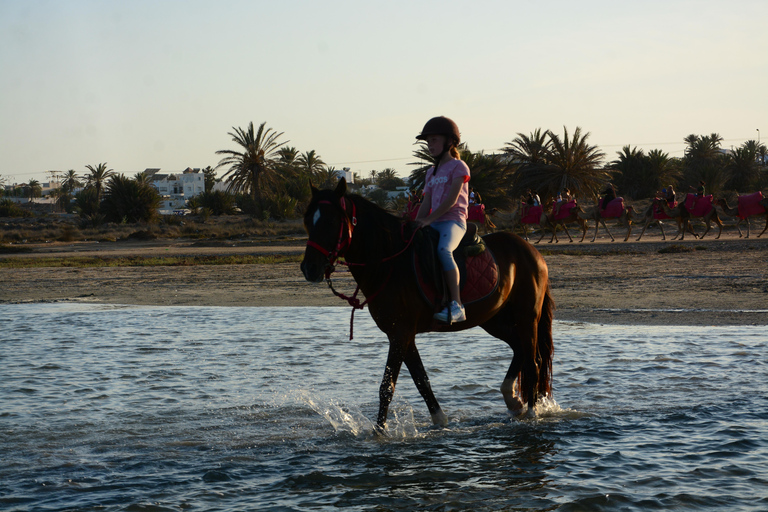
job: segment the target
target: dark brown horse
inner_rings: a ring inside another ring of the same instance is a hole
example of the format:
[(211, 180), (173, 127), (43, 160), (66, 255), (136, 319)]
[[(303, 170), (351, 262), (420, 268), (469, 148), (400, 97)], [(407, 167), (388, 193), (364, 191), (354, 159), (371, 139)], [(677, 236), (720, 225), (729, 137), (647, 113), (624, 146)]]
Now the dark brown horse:
[(347, 194), (346, 183), (342, 178), (335, 190), (318, 190), (312, 186), (312, 198), (303, 219), (309, 237), (301, 269), (308, 282), (319, 282), (329, 277), (338, 258), (344, 258), (367, 303), (371, 316), (389, 340), (389, 352), (379, 393), (380, 403), (377, 420), (378, 430), (384, 430), (401, 365), (405, 363), (436, 424), (446, 425), (447, 419), (433, 393), (415, 342), (415, 334), (433, 331), (452, 332), (478, 326), (510, 345), (515, 354), (501, 386), (502, 395), (509, 410), (520, 413), (525, 401), (532, 416), (538, 396), (550, 394), (553, 349), (552, 328), (554, 305), (550, 290), (547, 266), (540, 254), (529, 244), (514, 234), (499, 232), (487, 235), (482, 239), (494, 255), (499, 268), (499, 284), (491, 294), (481, 300), (466, 304), (467, 321), (450, 325), (437, 323), (432, 317), (436, 310), (420, 294), (413, 264), (412, 243), (415, 224), (407, 224), (359, 195)]

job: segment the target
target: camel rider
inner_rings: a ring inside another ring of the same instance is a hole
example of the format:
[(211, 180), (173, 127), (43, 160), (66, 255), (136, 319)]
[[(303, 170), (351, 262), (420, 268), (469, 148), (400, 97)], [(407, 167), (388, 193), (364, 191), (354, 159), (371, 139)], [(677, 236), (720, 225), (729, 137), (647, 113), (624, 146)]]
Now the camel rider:
[(605, 210), (610, 202), (616, 198), (616, 193), (613, 184), (609, 184), (607, 188), (603, 192), (603, 197), (600, 206), (600, 210)]
[(447, 307), (434, 315), (437, 320), (448, 323), (461, 322), (467, 318), (461, 300), (459, 283), (460, 279), (459, 270), (452, 253), (458, 246), (467, 229), (468, 205), (470, 171), (468, 167), (460, 158), (458, 147), (460, 140), (460, 132), (455, 122), (443, 116), (430, 119), (416, 139), (426, 141), (430, 153), (436, 164), (428, 170), (426, 175), (423, 200), (415, 220), (421, 227), (430, 226), (439, 232), (438, 255), (443, 270), (451, 301)]

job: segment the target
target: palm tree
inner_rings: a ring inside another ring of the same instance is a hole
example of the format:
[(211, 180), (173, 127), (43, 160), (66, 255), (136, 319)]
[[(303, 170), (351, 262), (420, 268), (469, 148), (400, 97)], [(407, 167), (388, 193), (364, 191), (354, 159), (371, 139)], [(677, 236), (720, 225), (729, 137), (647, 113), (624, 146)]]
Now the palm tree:
[(514, 162), (527, 166), (537, 167), (547, 165), (549, 158), (551, 142), (548, 138), (549, 131), (543, 132), (538, 128), (532, 132), (529, 136), (519, 133), (513, 141), (506, 143), (502, 151), (511, 157)]
[(759, 158), (760, 144), (753, 140), (745, 142), (743, 145), (727, 155), (726, 170), (728, 174), (728, 181), (726, 184), (726, 188), (742, 192), (750, 191), (759, 188), (760, 174)]
[(658, 149), (654, 149), (649, 152), (647, 156), (648, 168), (649, 166), (650, 179), (653, 183), (653, 192), (661, 188), (671, 185), (678, 185), (682, 170), (680, 160), (670, 157), (669, 154)]
[(284, 134), (275, 132), (270, 128), (265, 128), (266, 122), (262, 123), (256, 132), (251, 121), (246, 131), (238, 127), (233, 127), (233, 132), (228, 133), (234, 142), (241, 147), (242, 151), (230, 150), (218, 150), (216, 154), (228, 155), (217, 164), (216, 169), (226, 166), (230, 167), (223, 176), (229, 183), (229, 190), (236, 193), (241, 192), (249, 195), (254, 202), (261, 208), (263, 189), (274, 182), (277, 152), (286, 142), (277, 141)]
[(394, 169), (390, 168), (386, 168), (377, 174), (377, 178), (376, 182), (379, 187), (386, 190), (396, 190), (397, 187), (404, 186), (403, 180), (399, 177)]
[[(407, 164), (416, 167), (409, 175), (409, 180), (416, 189), (422, 189), (425, 185), (426, 174), (430, 167), (434, 166), (434, 159), (429, 151), (426, 143), (422, 141), (423, 142), (419, 142), (419, 149), (415, 150), (413, 155), (418, 161)], [(376, 172), (371, 170), (371, 182), (375, 182)], [(460, 152), (464, 147), (463, 143), (460, 147)]]
[(708, 136), (689, 135), (684, 139), (687, 145), (683, 159), (684, 178), (686, 182), (693, 184), (701, 180), (706, 181), (708, 190), (716, 193), (722, 190), (727, 180), (725, 168), (725, 158), (720, 145), (723, 139), (719, 134), (713, 133)]
[(68, 195), (71, 195), (75, 189), (81, 187), (82, 185), (80, 178), (72, 168), (66, 172), (62, 181), (61, 189)]
[(296, 162), (299, 155), (299, 151), (295, 147), (289, 146), (282, 146), (277, 152), (278, 159), (278, 163), (282, 166), (292, 167), (296, 165)]
[(133, 179), (138, 183), (144, 185), (151, 185), (152, 181), (150, 177), (146, 172), (142, 171), (135, 174)]
[(32, 199), (36, 198), (41, 196), (42, 191), (42, 187), (37, 179), (30, 179), (26, 187), (26, 196), (32, 203)]
[[(530, 147), (512, 144), (513, 147), (518, 146), (530, 154), (528, 161), (523, 161), (518, 171), (514, 186), (513, 193), (516, 195), (529, 188), (536, 191), (542, 198), (556, 195), (558, 191), (568, 187), (574, 195), (587, 196), (597, 196), (598, 189), (610, 181), (610, 173), (600, 166), (605, 154), (597, 148), (587, 143), (589, 133), (583, 134), (578, 126), (570, 138), (565, 126), (563, 139), (551, 131), (545, 132), (549, 140), (542, 144), (542, 136), (538, 130), (530, 140)], [(507, 152), (516, 157), (527, 154), (522, 151), (513, 151)], [(541, 147), (546, 148), (546, 152)]]
[(338, 181), (338, 171), (332, 166), (330, 167), (322, 168), (315, 173), (313, 180), (315, 186), (322, 189), (334, 187)]
[[(628, 145), (622, 148), (622, 151), (617, 152), (618, 159), (613, 161), (608, 164), (608, 168), (613, 172), (613, 183), (625, 194), (637, 199), (647, 197), (646, 192), (649, 166), (647, 157), (642, 149), (638, 150), (637, 147), (632, 148)], [(650, 186), (655, 188), (655, 184)]]
[(107, 179), (116, 174), (113, 169), (107, 169), (107, 164), (105, 161), (104, 163), (100, 163), (95, 167), (86, 164), (86, 168), (90, 171), (90, 175), (86, 176), (87, 184), (94, 187), (96, 191), (96, 197), (99, 202), (101, 199), (103, 186)]
[[(516, 138), (506, 143), (502, 151), (507, 157), (510, 165), (516, 169), (508, 186), (510, 196), (519, 196), (527, 189), (539, 190), (541, 188), (540, 177), (550, 168), (550, 161), (551, 139), (548, 131), (543, 132), (539, 127), (528, 135), (519, 132)], [(486, 196), (481, 193), (482, 198)]]
[(161, 198), (155, 189), (148, 183), (128, 178), (122, 174), (111, 176), (107, 184), (105, 197), (102, 206), (102, 210), (108, 221), (119, 223), (124, 222), (151, 222), (158, 214), (158, 210), (161, 202)]
[(310, 177), (314, 177), (316, 173), (324, 168), (325, 163), (315, 151), (316, 150), (311, 150), (298, 156), (296, 160), (296, 164), (298, 167), (301, 174)]
[(514, 176), (517, 166), (511, 162), (509, 158), (502, 155), (487, 155), (482, 152), (472, 153), (466, 146), (461, 152), (461, 157), (470, 168), (471, 175), (470, 184), (479, 195), (487, 208), (509, 209), (514, 203), (513, 197), (510, 193), (510, 185), (514, 180)]

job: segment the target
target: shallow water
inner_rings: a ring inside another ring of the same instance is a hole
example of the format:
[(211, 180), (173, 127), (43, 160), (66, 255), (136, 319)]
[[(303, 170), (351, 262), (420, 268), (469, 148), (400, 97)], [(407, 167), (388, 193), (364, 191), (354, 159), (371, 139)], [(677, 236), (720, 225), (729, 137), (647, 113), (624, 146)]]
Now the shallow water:
[(355, 340), (348, 341), (348, 308), (266, 308), (128, 307), (74, 304), (0, 305), (0, 508), (10, 510), (463, 510), (768, 510), (768, 376), (765, 327), (712, 328), (612, 326), (555, 322), (554, 398), (541, 404), (534, 419), (509, 419), (498, 389), (512, 356), (508, 346), (477, 329), (455, 334), (432, 334), (419, 337), (419, 348), (437, 396), (450, 420), (448, 428), (431, 427), (427, 410), (404, 367), (390, 414), (390, 437), (371, 434), (387, 349), (386, 341), (365, 312), (355, 315)]

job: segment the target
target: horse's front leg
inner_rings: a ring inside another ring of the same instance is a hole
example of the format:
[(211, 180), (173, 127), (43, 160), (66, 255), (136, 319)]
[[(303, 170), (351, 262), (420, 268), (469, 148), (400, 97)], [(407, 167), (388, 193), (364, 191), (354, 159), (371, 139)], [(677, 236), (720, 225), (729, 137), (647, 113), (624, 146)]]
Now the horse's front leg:
[(377, 429), (381, 431), (385, 430), (389, 406), (394, 396), (397, 380), (403, 361), (403, 347), (398, 344), (394, 340), (390, 339), (390, 346), (383, 378), (380, 387), (379, 394), (380, 404), (377, 419)]
[(435, 397), (415, 343), (416, 342), (412, 342), (407, 350), (405, 358), (405, 362), (408, 369), (418, 390), (423, 398), (431, 415), (432, 420), (434, 425), (447, 426), (448, 420)]

